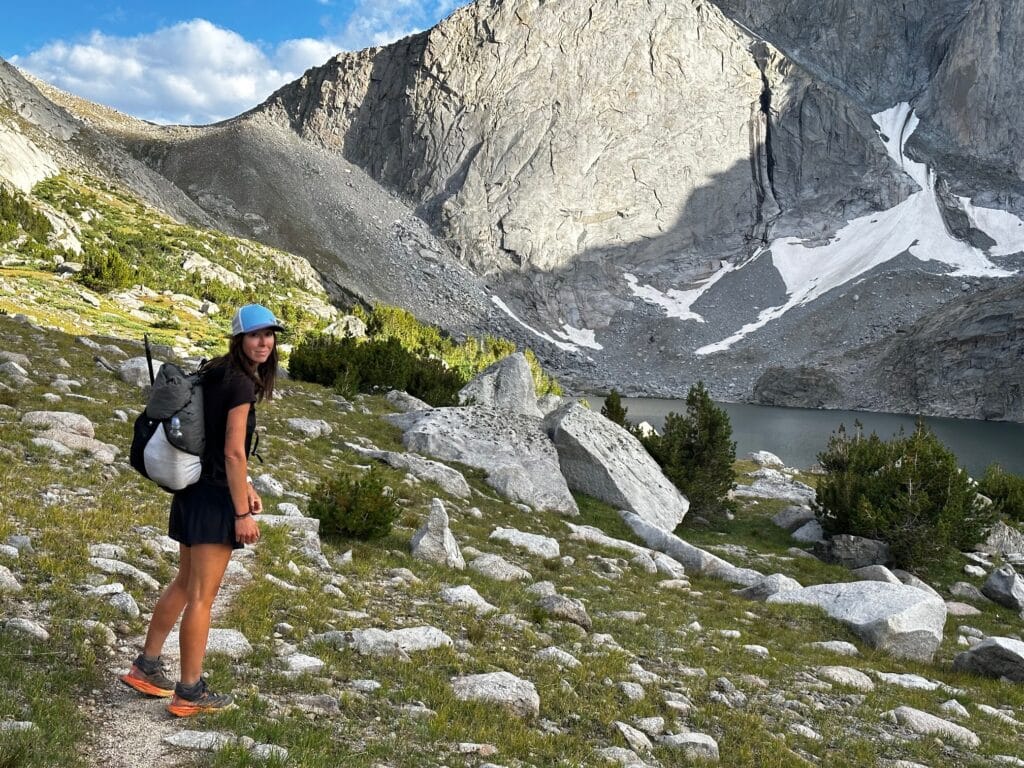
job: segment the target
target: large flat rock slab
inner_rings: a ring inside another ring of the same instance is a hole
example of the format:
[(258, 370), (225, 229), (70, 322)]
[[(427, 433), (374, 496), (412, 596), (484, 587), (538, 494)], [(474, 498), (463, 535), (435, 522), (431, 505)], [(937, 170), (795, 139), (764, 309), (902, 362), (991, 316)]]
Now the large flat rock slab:
[(537, 509), (545, 509), (572, 515), (578, 514), (578, 507), (561, 472), (557, 452), (544, 430), (540, 419), (510, 411), (481, 406), (465, 406), (387, 415), (386, 419), (403, 430), (403, 443), (409, 450), (448, 461), (455, 461), (482, 469), (487, 473), (487, 483), (505, 497)]
[(768, 598), (768, 603), (815, 605), (821, 608), (830, 616), (850, 627), (855, 634), (870, 645), (902, 658), (924, 661), (930, 661), (942, 640), (947, 608), (942, 600), (926, 592), (907, 585), (870, 581), (854, 582), (818, 585), (796, 590), (780, 592)]
[(557, 451), (562, 472), (570, 488), (620, 508), (627, 509), (663, 529), (672, 530), (681, 522), (689, 508), (689, 502), (678, 490), (638, 440), (626, 430), (598, 413), (573, 402), (561, 406), (545, 419), (545, 427)]

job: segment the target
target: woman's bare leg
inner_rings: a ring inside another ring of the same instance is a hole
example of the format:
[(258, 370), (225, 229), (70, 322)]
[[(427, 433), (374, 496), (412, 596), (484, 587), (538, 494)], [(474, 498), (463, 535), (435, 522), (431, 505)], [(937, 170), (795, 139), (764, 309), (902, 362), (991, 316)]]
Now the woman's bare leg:
[(174, 579), (165, 589), (154, 607), (142, 653), (149, 658), (154, 658), (160, 655), (167, 637), (187, 604), (188, 593), (187, 588), (190, 578), (191, 548), (180, 544), (179, 551), (179, 569)]
[(233, 550), (231, 546), (222, 544), (201, 544), (192, 546), (186, 602), (180, 628), (181, 668), (180, 681), (185, 685), (195, 684), (200, 679), (210, 625), (212, 605), (220, 587)]

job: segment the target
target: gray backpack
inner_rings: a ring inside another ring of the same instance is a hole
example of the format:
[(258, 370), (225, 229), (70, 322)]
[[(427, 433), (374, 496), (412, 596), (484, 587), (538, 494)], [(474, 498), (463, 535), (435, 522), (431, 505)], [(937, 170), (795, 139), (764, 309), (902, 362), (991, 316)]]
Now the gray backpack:
[(163, 363), (154, 377), (151, 352), (147, 336), (145, 346), (152, 385), (145, 409), (135, 422), (129, 462), (141, 474), (169, 492), (179, 491), (199, 481), (202, 471), (202, 459), (205, 448), (205, 426), (201, 370), (188, 374), (174, 363)]

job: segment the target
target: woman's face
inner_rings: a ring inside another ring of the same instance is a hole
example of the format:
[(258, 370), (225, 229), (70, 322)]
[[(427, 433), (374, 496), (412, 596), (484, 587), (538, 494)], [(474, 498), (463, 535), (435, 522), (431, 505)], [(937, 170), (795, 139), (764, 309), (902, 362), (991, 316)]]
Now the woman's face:
[(242, 349), (247, 359), (257, 366), (267, 361), (273, 351), (276, 341), (275, 331), (271, 329), (265, 329), (246, 333), (243, 338)]

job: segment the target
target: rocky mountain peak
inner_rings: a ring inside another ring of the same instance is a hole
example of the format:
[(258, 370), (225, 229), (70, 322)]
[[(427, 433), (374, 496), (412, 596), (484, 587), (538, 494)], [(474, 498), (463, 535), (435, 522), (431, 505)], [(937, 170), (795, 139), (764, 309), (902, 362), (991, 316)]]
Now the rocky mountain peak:
[[(720, 219), (684, 229), (675, 226), (686, 213), (684, 201), (716, 179), (730, 176), (737, 165), (748, 178), (751, 144), (760, 135), (762, 74), (749, 48), (753, 39), (711, 6), (632, 0), (610, 4), (576, 2), (555, 4), (521, 1), (470, 5), (430, 31), (387, 47), (339, 57), (274, 95), (265, 108), (284, 117), (303, 136), (323, 146), (340, 149), (347, 158), (417, 204), (419, 212), (439, 228), (473, 266), (485, 272), (562, 269), (583, 252), (626, 248), (646, 252), (643, 242), (658, 240), (657, 252), (672, 251), (706, 238), (740, 241), (757, 217), (758, 200), (748, 179), (711, 194), (740, 199)], [(694, 104), (716, 103), (716, 115), (695, 115)], [(676, 227), (679, 232), (666, 243), (663, 236)]]
[[(1023, 0), (907, 0), (898, 4), (847, 0), (722, 0), (680, 3), (669, 0), (494, 0), (466, 5), (434, 28), (383, 47), (334, 56), (244, 115), (213, 127), (143, 131), (95, 122), (105, 137), (134, 155), (115, 164), (137, 193), (309, 259), (338, 299), (395, 302), (456, 332), (497, 332), (530, 346), (573, 387), (677, 396), (701, 378), (718, 398), (746, 400), (769, 367), (776, 392), (791, 372), (831, 368), (874, 372), (886, 340), (922, 321), (926, 333), (949, 333), (948, 324), (929, 322), (1018, 273), (1024, 252), (1024, 192), (1019, 131), (1024, 103), (1015, 74)], [(896, 407), (895, 395), (864, 392), (873, 375), (829, 390), (829, 405)], [(967, 402), (988, 403), (992, 398), (974, 391)]]

